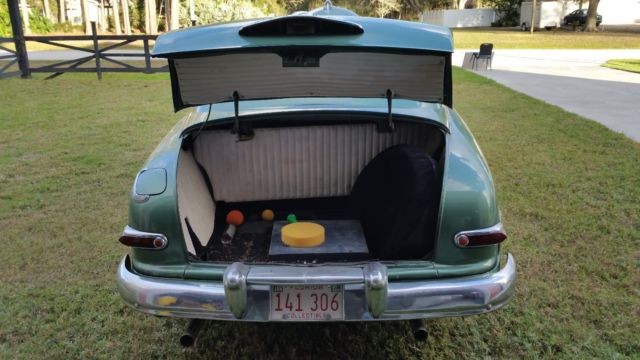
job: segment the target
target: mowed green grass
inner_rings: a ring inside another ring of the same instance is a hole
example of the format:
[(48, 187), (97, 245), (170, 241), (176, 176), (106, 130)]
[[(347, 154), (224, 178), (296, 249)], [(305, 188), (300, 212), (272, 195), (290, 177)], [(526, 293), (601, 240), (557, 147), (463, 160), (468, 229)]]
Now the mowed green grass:
[(480, 44), (489, 42), (494, 44), (494, 49), (623, 49), (640, 48), (640, 33), (628, 31), (615, 31), (593, 32), (570, 31), (565, 29), (558, 29), (549, 31), (545, 30), (536, 31), (532, 34), (511, 28), (462, 28), (458, 29), (452, 29), (455, 49), (478, 49)]
[(377, 358), (536, 358), (637, 357), (640, 352), (640, 303), (639, 242), (640, 216), (640, 145), (595, 123), (512, 91), (476, 75), (455, 70), (455, 105), (478, 139), (495, 177), (503, 218), (510, 237), (503, 248), (515, 255), (519, 268), (515, 299), (506, 307), (488, 315), (427, 321), (430, 337), (426, 344), (413, 340), (406, 322), (355, 324), (254, 324), (214, 323), (203, 332), (196, 347), (182, 350), (177, 341), (188, 321), (147, 316), (123, 306), (116, 291), (114, 272), (125, 249), (116, 240), (126, 222), (129, 191), (135, 174), (159, 140), (183, 113), (173, 114), (169, 85), (164, 76), (108, 75), (100, 83), (91, 75), (66, 75), (50, 81), (13, 79), (0, 81), (0, 358), (124, 358)]
[(620, 70), (637, 73), (640, 73), (640, 59), (613, 59), (608, 61), (601, 66), (603, 66), (615, 69)]

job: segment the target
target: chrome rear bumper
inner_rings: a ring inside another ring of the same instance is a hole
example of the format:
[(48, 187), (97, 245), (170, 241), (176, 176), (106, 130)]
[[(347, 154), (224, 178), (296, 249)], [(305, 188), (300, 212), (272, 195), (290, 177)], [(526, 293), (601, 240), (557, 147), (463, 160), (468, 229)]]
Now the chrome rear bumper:
[(235, 263), (227, 267), (223, 282), (160, 278), (137, 275), (132, 271), (129, 257), (125, 256), (121, 262), (117, 274), (118, 290), (124, 302), (142, 312), (164, 316), (237, 321), (269, 321), (270, 286), (285, 284), (344, 284), (344, 321), (393, 320), (458, 316), (485, 313), (499, 308), (506, 304), (512, 296), (515, 285), (516, 267), (513, 256), (508, 253), (506, 265), (497, 272), (467, 277), (418, 281), (387, 282), (386, 266), (374, 262), (362, 267), (348, 266), (251, 266)]

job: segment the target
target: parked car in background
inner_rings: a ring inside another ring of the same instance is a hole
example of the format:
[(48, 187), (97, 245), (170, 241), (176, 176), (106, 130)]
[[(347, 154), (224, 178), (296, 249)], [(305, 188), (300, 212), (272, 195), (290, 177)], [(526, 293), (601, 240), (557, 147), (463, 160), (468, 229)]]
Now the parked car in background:
[[(564, 25), (572, 25), (576, 24), (578, 25), (582, 25), (586, 24), (587, 16), (588, 9), (579, 9), (570, 13), (564, 17)], [(596, 16), (596, 26), (600, 25), (602, 21), (602, 16), (598, 14)]]
[(515, 286), (516, 268), (511, 254), (501, 257), (501, 243), (506, 239), (491, 173), (475, 139), (460, 116), (453, 110), (451, 57), (453, 50), (452, 34), (447, 28), (422, 23), (363, 17), (328, 3), (318, 10), (274, 18), (195, 27), (160, 35), (152, 54), (169, 60), (174, 108), (191, 110), (159, 144), (133, 182), (128, 223), (119, 240), (131, 250), (123, 258), (117, 272), (118, 289), (124, 302), (137, 310), (154, 315), (200, 319), (243, 321), (346, 321), (405, 320), (478, 314), (496, 310), (509, 302)]

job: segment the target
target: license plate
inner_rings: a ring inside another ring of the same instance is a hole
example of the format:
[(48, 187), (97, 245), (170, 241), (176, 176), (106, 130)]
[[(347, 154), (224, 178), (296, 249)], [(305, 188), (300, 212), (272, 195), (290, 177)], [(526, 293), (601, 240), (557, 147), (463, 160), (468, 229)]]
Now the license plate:
[(270, 320), (277, 321), (319, 321), (344, 320), (343, 287), (340, 285), (279, 285), (277, 286), (271, 286), (270, 307)]

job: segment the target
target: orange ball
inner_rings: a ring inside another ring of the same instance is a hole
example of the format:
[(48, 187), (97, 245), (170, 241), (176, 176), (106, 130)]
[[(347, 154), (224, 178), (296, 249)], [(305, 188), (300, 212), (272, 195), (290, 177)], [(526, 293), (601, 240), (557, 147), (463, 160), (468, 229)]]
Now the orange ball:
[(275, 215), (273, 211), (269, 209), (265, 209), (261, 214), (262, 219), (265, 221), (273, 221)]
[(233, 225), (238, 226), (242, 225), (244, 221), (244, 217), (243, 213), (237, 210), (231, 210), (227, 215), (226, 219), (227, 223)]

